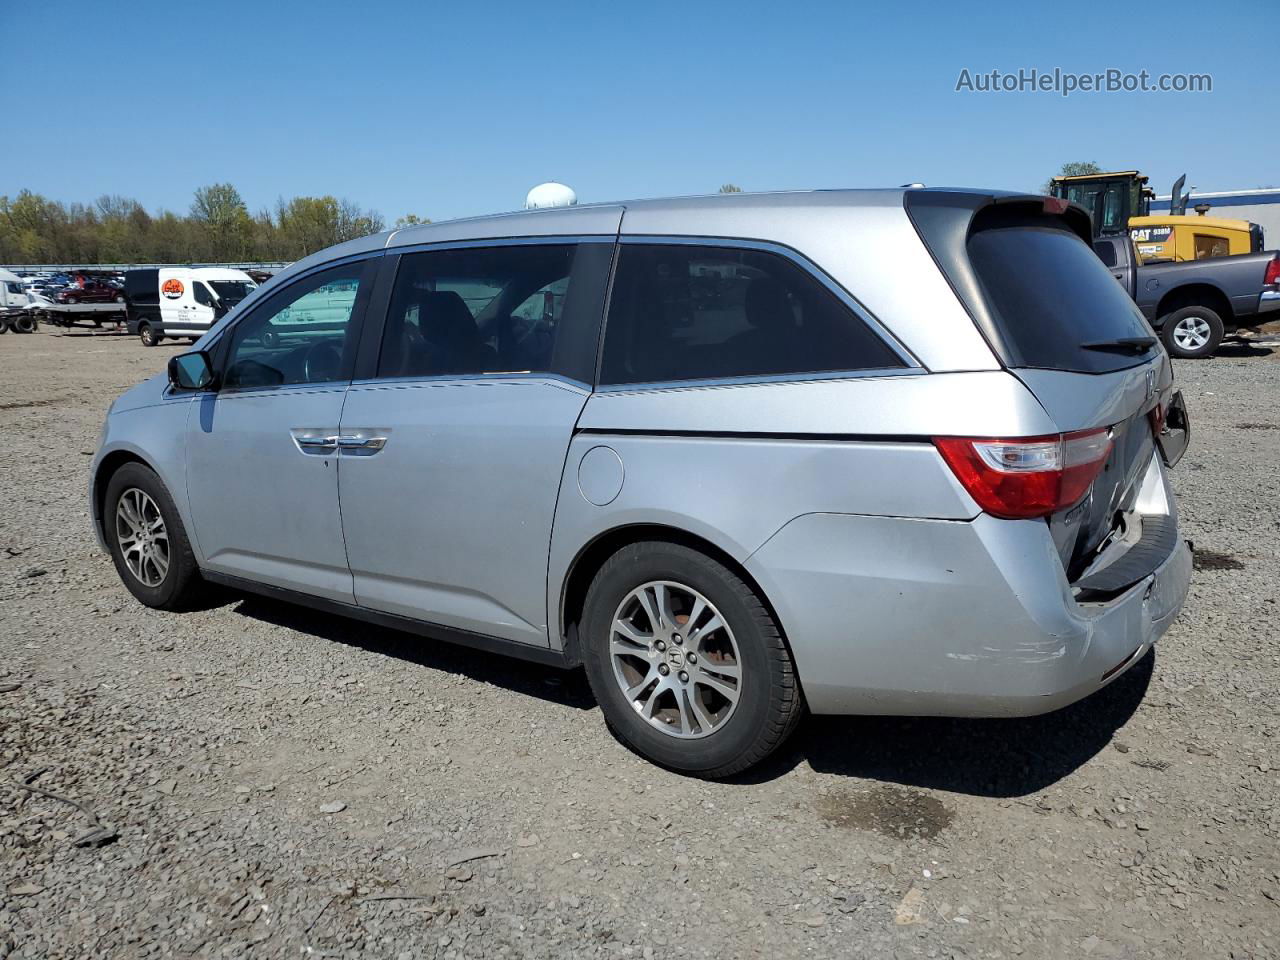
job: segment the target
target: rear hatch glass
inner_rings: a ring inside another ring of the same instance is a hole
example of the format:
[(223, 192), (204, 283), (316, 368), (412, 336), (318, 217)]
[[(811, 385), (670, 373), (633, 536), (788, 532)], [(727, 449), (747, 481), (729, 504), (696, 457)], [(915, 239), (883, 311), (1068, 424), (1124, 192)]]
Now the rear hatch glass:
[(972, 231), (967, 242), (968, 255), (1009, 356), (1010, 366), (1092, 373), (1110, 372), (1149, 362), (1158, 350), (1153, 332), (1129, 295), (1088, 245), (1079, 236), (1059, 226), (1038, 225), (1035, 220), (1019, 218)]

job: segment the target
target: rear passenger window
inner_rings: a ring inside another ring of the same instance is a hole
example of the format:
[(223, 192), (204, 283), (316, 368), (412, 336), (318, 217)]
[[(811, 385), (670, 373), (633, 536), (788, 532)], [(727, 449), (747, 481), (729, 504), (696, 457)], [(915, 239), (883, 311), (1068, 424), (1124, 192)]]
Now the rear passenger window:
[(418, 377), (491, 373), (551, 372), (566, 305), (571, 299), (574, 261), (579, 247), (569, 244), (471, 248), (406, 254), (400, 261), (377, 370), (380, 377)]
[(601, 383), (613, 384), (844, 371), (903, 366), (896, 353), (829, 289), (797, 264), (780, 255), (759, 251), (695, 245), (622, 245), (606, 328)]

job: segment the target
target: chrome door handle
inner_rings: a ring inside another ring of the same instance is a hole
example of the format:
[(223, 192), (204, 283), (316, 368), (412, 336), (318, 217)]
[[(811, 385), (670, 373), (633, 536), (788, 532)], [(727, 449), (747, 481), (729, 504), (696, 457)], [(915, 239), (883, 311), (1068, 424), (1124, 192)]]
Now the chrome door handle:
[(336, 452), (339, 438), (335, 436), (316, 437), (312, 436), (300, 436), (294, 433), (293, 438), (300, 451), (306, 454), (328, 454)]
[(383, 449), (387, 441), (387, 437), (383, 436), (366, 437), (350, 436), (338, 436), (336, 440), (337, 445), (342, 451), (363, 452), (375, 452)]

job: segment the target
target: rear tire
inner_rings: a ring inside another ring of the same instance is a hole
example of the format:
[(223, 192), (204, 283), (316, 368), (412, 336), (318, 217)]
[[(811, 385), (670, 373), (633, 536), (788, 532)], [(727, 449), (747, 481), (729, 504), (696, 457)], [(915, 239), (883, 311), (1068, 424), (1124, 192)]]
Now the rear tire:
[(171, 496), (159, 478), (151, 469), (136, 461), (124, 465), (112, 475), (107, 485), (102, 518), (105, 537), (119, 576), (127, 589), (140, 602), (149, 607), (171, 611), (185, 609), (199, 599), (204, 585), (190, 544)]
[(13, 330), (17, 333), (29, 334), (34, 332), (36, 328), (36, 321), (32, 318), (28, 316), (21, 316), (11, 321)]
[(1182, 359), (1199, 359), (1211, 356), (1220, 344), (1226, 330), (1219, 313), (1205, 306), (1196, 304), (1183, 307), (1168, 314), (1161, 321), (1161, 337), (1170, 355)]
[[(791, 735), (805, 711), (792, 657), (772, 616), (750, 586), (722, 564), (690, 548), (665, 542), (640, 542), (620, 549), (598, 571), (586, 596), (581, 637), (586, 675), (609, 726), (624, 744), (647, 759), (674, 770), (706, 778), (730, 777), (764, 760)], [(661, 609), (666, 596), (666, 615), (658, 612), (656, 624), (645, 611)]]

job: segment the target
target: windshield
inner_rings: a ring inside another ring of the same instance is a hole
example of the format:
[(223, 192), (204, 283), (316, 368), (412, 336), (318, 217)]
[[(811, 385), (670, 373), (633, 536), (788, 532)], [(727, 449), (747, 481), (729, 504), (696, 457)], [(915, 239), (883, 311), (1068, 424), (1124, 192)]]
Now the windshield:
[(225, 302), (234, 304), (246, 298), (256, 285), (248, 281), (212, 280), (208, 282), (220, 299)]

